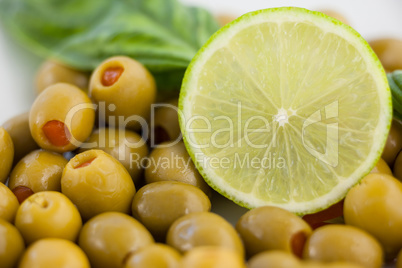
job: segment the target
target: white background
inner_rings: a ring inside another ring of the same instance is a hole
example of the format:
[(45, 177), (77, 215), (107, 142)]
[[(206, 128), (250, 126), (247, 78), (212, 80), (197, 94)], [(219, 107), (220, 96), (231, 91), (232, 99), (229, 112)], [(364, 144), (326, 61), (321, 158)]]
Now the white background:
[[(402, 38), (402, 0), (337, 0), (333, 1), (315, 0), (182, 0), (182, 2), (203, 6), (210, 10), (215, 14), (232, 14), (238, 16), (247, 12), (264, 8), (284, 6), (298, 6), (314, 10), (331, 9), (335, 10), (343, 14), (354, 28), (365, 38), (368, 40), (381, 37), (393, 37)], [(33, 81), (36, 70), (42, 60), (23, 48), (8, 36), (0, 23), (0, 125), (10, 117), (28, 110), (34, 98), (33, 89)]]

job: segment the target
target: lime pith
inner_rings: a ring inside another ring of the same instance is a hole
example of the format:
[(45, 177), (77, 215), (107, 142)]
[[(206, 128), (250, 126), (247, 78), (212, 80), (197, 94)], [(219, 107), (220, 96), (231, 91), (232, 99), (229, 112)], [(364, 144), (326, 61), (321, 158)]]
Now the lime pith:
[(197, 168), (211, 187), (235, 202), (249, 208), (265, 205), (275, 205), (299, 214), (313, 213), (327, 207), (343, 198), (348, 190), (370, 171), (379, 158), (386, 140), (392, 117), (391, 97), (385, 73), (379, 61), (365, 40), (350, 27), (321, 13), (292, 7), (263, 10), (249, 13), (230, 23), (214, 34), (193, 59), (187, 70), (181, 90), (179, 104), (180, 124), (186, 146)]

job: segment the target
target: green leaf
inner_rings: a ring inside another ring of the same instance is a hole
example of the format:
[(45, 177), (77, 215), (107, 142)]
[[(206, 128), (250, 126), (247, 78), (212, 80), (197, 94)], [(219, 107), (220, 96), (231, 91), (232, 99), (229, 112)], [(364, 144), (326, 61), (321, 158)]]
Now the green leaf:
[(164, 90), (179, 89), (185, 69), (197, 51), (219, 27), (212, 15), (205, 10), (200, 8), (184, 6), (176, 0), (74, 0), (0, 0), (0, 18), (11, 33), (27, 47), (40, 56), (55, 58), (66, 64), (82, 70), (92, 70), (105, 59), (117, 55), (125, 55), (133, 58), (144, 64), (154, 75), (158, 84), (158, 88)]
[(397, 70), (392, 73), (388, 73), (387, 76), (392, 95), (392, 101), (393, 105), (394, 117), (398, 117), (397, 118), (402, 120), (402, 70)]

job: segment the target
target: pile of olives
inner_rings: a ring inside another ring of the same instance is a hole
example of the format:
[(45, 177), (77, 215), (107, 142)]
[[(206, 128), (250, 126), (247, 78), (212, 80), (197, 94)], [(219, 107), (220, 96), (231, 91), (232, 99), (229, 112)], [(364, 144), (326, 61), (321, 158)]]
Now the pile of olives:
[[(402, 268), (402, 125), (397, 119), (393, 122), (385, 149), (376, 166), (360, 183), (351, 189), (344, 200), (320, 212), (300, 217), (280, 208), (266, 206), (250, 210), (240, 217), (234, 226), (221, 216), (211, 212), (211, 196), (216, 194), (205, 182), (195, 167), (181, 139), (177, 113), (177, 96), (169, 100), (164, 93), (157, 93), (154, 79), (148, 70), (134, 59), (120, 56), (107, 59), (90, 75), (52, 61), (45, 62), (39, 70), (36, 80), (37, 97), (30, 111), (12, 118), (0, 127), (0, 267), (43, 268), (65, 267), (80, 268), (136, 268), (215, 267), (219, 268), (306, 267), (369, 267), (378, 268), (387, 263), (396, 263), (398, 268)], [(402, 55), (402, 41), (388, 39), (371, 42), (373, 49), (377, 52), (388, 72), (402, 67), (402, 59), (388, 56), (397, 50), (397, 55)], [(152, 103), (168, 103), (151, 113)], [(150, 141), (143, 138), (144, 131), (151, 134)]]

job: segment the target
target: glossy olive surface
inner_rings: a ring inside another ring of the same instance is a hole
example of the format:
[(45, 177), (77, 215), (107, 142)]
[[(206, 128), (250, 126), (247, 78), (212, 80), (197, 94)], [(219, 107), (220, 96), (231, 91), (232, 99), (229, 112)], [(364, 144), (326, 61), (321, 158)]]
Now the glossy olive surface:
[(173, 222), (182, 216), (196, 212), (205, 212), (210, 211), (211, 207), (210, 199), (198, 188), (194, 186), (179, 182), (169, 181), (162, 181), (149, 184), (143, 187), (138, 191), (133, 200), (132, 209), (133, 216), (139, 220), (159, 241), (164, 241), (168, 230)]
[(297, 216), (283, 209), (269, 206), (266, 206), (253, 209), (244, 214), (239, 220), (236, 225), (236, 229), (239, 233), (245, 245), (248, 256), (252, 256), (258, 253), (268, 250), (281, 250), (292, 253), (298, 256), (302, 255), (303, 244), (312, 232), (311, 228), (307, 223)]
[(173, 99), (166, 103), (161, 103), (154, 105), (156, 107), (151, 115), (152, 115), (150, 123), (151, 147), (155, 144), (159, 144), (163, 142), (170, 141), (175, 141), (181, 138), (181, 133), (178, 118), (178, 99)]
[(133, 218), (122, 213), (116, 212), (107, 212), (96, 216), (87, 222), (83, 227), (79, 237), (79, 245), (87, 255), (91, 263), (92, 268), (100, 268), (107, 267), (109, 268), (122, 267), (123, 263), (128, 256), (130, 254), (144, 247), (146, 247), (154, 243), (153, 237), (143, 225)]
[(279, 250), (271, 250), (267, 251), (264, 251), (257, 254), (250, 258), (247, 265), (248, 268), (264, 268), (268, 267), (283, 268), (287, 268), (291, 267), (293, 268), (302, 267), (300, 260), (291, 253)]
[(23, 255), (23, 256), (18, 267), (21, 268), (84, 268), (90, 268), (90, 265), (88, 259), (84, 253), (77, 245), (70, 241), (62, 239), (54, 238), (47, 238), (38, 241), (31, 245)]
[(394, 38), (383, 38), (381, 39), (373, 40), (369, 43), (372, 48), (377, 55), (381, 62), (384, 68), (387, 72), (391, 72), (395, 70), (402, 69), (402, 40)]
[(392, 122), (391, 126), (386, 143), (386, 144), (381, 157), (385, 160), (389, 167), (393, 167), (394, 163), (399, 152), (401, 151), (402, 147), (402, 125), (399, 121), (394, 119)]
[(78, 151), (82, 152), (89, 149), (99, 149), (104, 151), (118, 160), (127, 170), (135, 183), (138, 184), (143, 174), (143, 160), (148, 154), (148, 148), (145, 141), (135, 132), (123, 129), (101, 128), (92, 133), (88, 140), (85, 143), (85, 148), (82, 148)]
[(389, 175), (392, 175), (400, 181), (402, 181), (402, 150), (398, 155), (395, 161), (393, 169), (393, 175), (392, 173)]
[(235, 251), (224, 247), (212, 246), (200, 246), (192, 249), (185, 253), (182, 261), (181, 268), (185, 268), (189, 267), (194, 268), (225, 268), (223, 267), (232, 268), (246, 268), (246, 266), (242, 256)]
[(24, 186), (30, 189), (34, 192), (47, 191), (61, 191), (61, 177), (64, 168), (68, 162), (61, 154), (43, 150), (35, 150), (27, 155), (19, 161), (10, 174), (9, 186), (11, 190), (19, 186)]
[(306, 259), (318, 261), (328, 262), (343, 261), (356, 263), (368, 268), (378, 268), (382, 266), (383, 260), (383, 254), (381, 246), (376, 239), (366, 232), (357, 228), (352, 226), (331, 224), (331, 225), (322, 226), (314, 231), (305, 244), (303, 257)]
[(0, 219), (0, 268), (7, 268), (14, 267), (17, 263), (25, 248), (23, 239), (16, 227), (4, 220)]
[(164, 244), (157, 243), (152, 245), (147, 246), (140, 249), (130, 256), (125, 263), (124, 268), (179, 268), (180, 266), (182, 256), (178, 251), (171, 247)]
[[(75, 86), (64, 83), (58, 83), (48, 87), (37, 97), (32, 106), (29, 117), (29, 124), (32, 137), (41, 148), (57, 152), (65, 152), (74, 150), (82, 144), (90, 135), (94, 126), (95, 114), (95, 108), (86, 93)], [(45, 132), (45, 128), (49, 122), (56, 122), (61, 124), (61, 127), (52, 132)], [(64, 139), (56, 143), (63, 135)], [(51, 133), (52, 137), (49, 136)]]
[[(156, 91), (156, 85), (153, 77), (145, 67), (137, 61), (125, 56), (118, 56), (107, 59), (96, 68), (91, 77), (89, 91), (91, 96), (97, 104), (104, 103), (107, 108), (105, 110), (105, 121), (111, 126), (119, 125), (120, 128), (128, 128), (138, 130), (141, 126), (138, 120), (131, 116), (139, 116), (145, 120), (149, 120), (151, 104), (155, 101)], [(122, 117), (126, 123), (124, 126), (119, 124), (118, 117)]]
[(0, 127), (0, 183), (5, 183), (7, 179), (11, 169), (13, 163), (14, 153), (14, 147), (13, 142), (10, 136), (4, 128)]
[(86, 91), (88, 88), (89, 78), (89, 74), (73, 69), (62, 64), (54, 61), (48, 60), (43, 63), (40, 67), (36, 75), (35, 79), (36, 93), (39, 94), (48, 87), (54, 84), (59, 83), (66, 83), (74, 85), (81, 89)]
[(364, 178), (361, 182), (350, 190), (346, 197), (344, 205), (344, 217), (347, 224), (355, 226), (366, 231), (375, 237), (380, 241), (389, 257), (394, 257), (402, 247), (402, 183), (396, 179), (389, 175), (383, 174), (370, 174)]
[(14, 220), (17, 210), (19, 206), (19, 203), (16, 197), (13, 193), (7, 186), (2, 183), (0, 183), (0, 219), (2, 219), (12, 223)]
[(11, 138), (13, 142), (14, 146), (14, 158), (13, 165), (14, 165), (27, 154), (39, 148), (39, 147), (32, 137), (29, 126), (29, 111), (24, 113), (20, 114), (13, 117), (8, 120), (3, 124), (3, 128), (7, 131)]
[(203, 246), (217, 246), (227, 248), (235, 251), (242, 256), (244, 255), (244, 248), (241, 239), (232, 225), (219, 215), (209, 212), (200, 212), (196, 213), (192, 213), (184, 216), (176, 220), (169, 229), (166, 240), (167, 244), (172, 246), (181, 252), (186, 252), (196, 247)]
[(172, 145), (168, 142), (161, 144), (159, 148), (154, 149), (149, 156), (149, 164), (145, 171), (145, 179), (147, 183), (150, 183), (160, 181), (177, 181), (193, 185), (199, 188), (209, 196), (211, 195), (211, 190), (199, 173), (186, 150), (184, 143), (182, 142)]
[(390, 168), (386, 162), (381, 158), (380, 158), (375, 167), (372, 169), (370, 173), (381, 173), (385, 174), (392, 175), (392, 172)]
[(71, 201), (64, 195), (58, 192), (48, 191), (34, 194), (25, 200), (19, 207), (15, 220), (15, 225), (22, 235), (26, 243), (30, 244), (38, 240), (45, 238), (60, 238), (72, 241), (75, 241), (82, 226), (82, 222), (81, 217), (77, 209)]
[(66, 195), (77, 207), (80, 212), (83, 219), (88, 219), (103, 212), (110, 211), (116, 211), (126, 213), (130, 213), (132, 201), (136, 190), (133, 182), (129, 174), (122, 164), (110, 155), (100, 150), (89, 150), (77, 155), (68, 162), (63, 172), (61, 183), (62, 193)]

